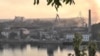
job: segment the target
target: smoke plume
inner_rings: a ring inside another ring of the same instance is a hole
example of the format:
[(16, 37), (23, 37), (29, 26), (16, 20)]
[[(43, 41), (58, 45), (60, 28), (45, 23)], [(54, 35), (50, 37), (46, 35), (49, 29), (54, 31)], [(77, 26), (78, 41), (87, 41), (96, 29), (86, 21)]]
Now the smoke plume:
[(98, 5), (96, 1), (94, 0), (87, 0), (90, 6), (90, 8), (92, 11), (92, 20), (96, 23), (100, 22), (99, 21), (99, 17), (100, 19), (99, 14)]

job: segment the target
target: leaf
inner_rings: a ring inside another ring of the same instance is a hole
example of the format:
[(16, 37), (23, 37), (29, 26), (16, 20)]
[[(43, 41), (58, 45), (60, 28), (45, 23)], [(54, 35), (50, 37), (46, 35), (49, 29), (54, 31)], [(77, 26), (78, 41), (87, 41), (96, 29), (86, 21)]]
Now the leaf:
[(70, 0), (70, 6), (73, 2), (73, 0)]
[(58, 6), (56, 4), (55, 7), (56, 11), (58, 11)]
[[(61, 5), (62, 7), (62, 5), (61, 1), (66, 4), (71, 4), (69, 5), (74, 4), (75, 4), (74, 0), (45, 0), (47, 1), (47, 5), (49, 5), (54, 6), (57, 11), (58, 11), (58, 9)], [(34, 3), (32, 4), (36, 5), (37, 4), (38, 5), (40, 0), (34, 0)]]
[(62, 6), (62, 5), (59, 1), (59, 5)]
[(47, 6), (48, 5), (50, 5), (51, 4), (53, 0), (48, 0)]
[(54, 2), (53, 1), (52, 6), (54, 6)]
[(33, 2), (34, 6), (36, 4), (36, 0), (34, 0), (34, 4)]
[(73, 4), (75, 4), (74, 0), (73, 0)]
[(63, 4), (65, 1), (67, 0), (63, 0)]
[(37, 0), (37, 4), (39, 4), (39, 0)]
[(74, 0), (70, 0), (70, 5), (73, 4), (75, 4)]
[(66, 4), (67, 4), (72, 0), (66, 0)]
[(58, 0), (57, 3), (58, 7), (62, 5), (60, 1)]
[(46, 1), (49, 2), (49, 0)]

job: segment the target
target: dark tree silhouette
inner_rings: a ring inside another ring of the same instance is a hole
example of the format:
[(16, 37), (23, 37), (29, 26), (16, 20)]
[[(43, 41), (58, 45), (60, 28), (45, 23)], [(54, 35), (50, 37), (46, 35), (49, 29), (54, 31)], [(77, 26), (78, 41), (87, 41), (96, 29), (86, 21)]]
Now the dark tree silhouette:
[(88, 48), (89, 56), (95, 56), (96, 54), (96, 50), (97, 46), (95, 42), (91, 41), (90, 42)]
[[(47, 5), (50, 5), (56, 8), (57, 12), (58, 10), (58, 9), (61, 5), (62, 7), (62, 3), (67, 4), (71, 4), (69, 5), (74, 4), (75, 4), (74, 0), (45, 0), (47, 1)], [(32, 4), (36, 5), (37, 4), (38, 5), (40, 0), (34, 0), (34, 3)]]
[(80, 49), (79, 49), (82, 42), (82, 35), (78, 33), (75, 33), (75, 38), (73, 39), (73, 43), (75, 54), (75, 56), (81, 56), (80, 53)]

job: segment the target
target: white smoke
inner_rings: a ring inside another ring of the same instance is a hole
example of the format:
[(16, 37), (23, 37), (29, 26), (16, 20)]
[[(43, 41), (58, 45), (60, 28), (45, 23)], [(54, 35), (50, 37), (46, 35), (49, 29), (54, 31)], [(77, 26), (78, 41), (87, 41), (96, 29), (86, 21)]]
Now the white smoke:
[(97, 0), (87, 0), (90, 6), (90, 8), (92, 11), (92, 18), (95, 23), (96, 23), (100, 22), (99, 17), (100, 19), (99, 14), (98, 5), (96, 1)]

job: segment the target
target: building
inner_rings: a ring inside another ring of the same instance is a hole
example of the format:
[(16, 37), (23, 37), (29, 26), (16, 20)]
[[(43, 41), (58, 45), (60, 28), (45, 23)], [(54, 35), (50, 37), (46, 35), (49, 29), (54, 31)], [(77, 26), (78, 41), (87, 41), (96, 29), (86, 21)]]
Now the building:
[(23, 22), (24, 18), (24, 17), (19, 16), (15, 16), (14, 21), (15, 22)]
[[(22, 34), (26, 35), (29, 34), (29, 31), (25, 29), (6, 29), (1, 32), (3, 36), (5, 36), (8, 40), (9, 38), (14, 38), (14, 39), (21, 39), (22, 35), (21, 35), (21, 31), (22, 31)], [(10, 37), (10, 36), (14, 36), (14, 37)], [(10, 35), (11, 34), (11, 35)], [(14, 35), (15, 35), (15, 36)], [(25, 37), (25, 36), (24, 37)]]
[(3, 36), (5, 36), (8, 40), (10, 33), (16, 33), (18, 35), (14, 38), (18, 39), (20, 36), (20, 31), (19, 30), (15, 30), (7, 29), (8, 30), (4, 30), (1, 32)]
[[(82, 33), (82, 41), (84, 42), (88, 42), (90, 38), (91, 34), (87, 33)], [(73, 42), (73, 38), (75, 38), (74, 33), (70, 33), (66, 34), (66, 38), (65, 36), (66, 41), (71, 42)]]
[(74, 37), (75, 37), (74, 34), (76, 32), (81, 33), (82, 37), (82, 41), (84, 42), (88, 42), (91, 38), (91, 10), (89, 10), (88, 13), (89, 14), (88, 17), (88, 27), (83, 28), (83, 27), (80, 28), (78, 27), (70, 29), (68, 33), (65, 35), (65, 39), (70, 42), (72, 42)]

